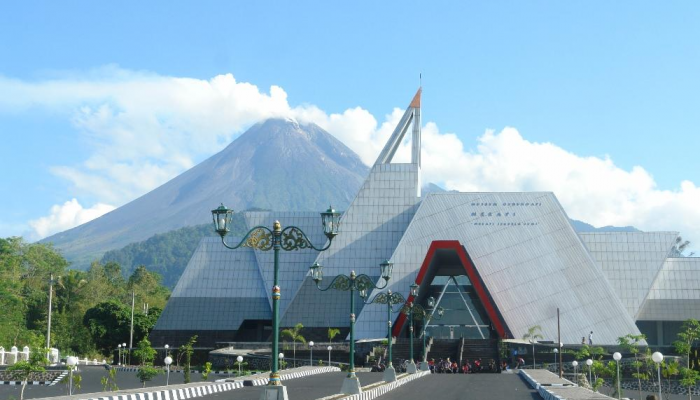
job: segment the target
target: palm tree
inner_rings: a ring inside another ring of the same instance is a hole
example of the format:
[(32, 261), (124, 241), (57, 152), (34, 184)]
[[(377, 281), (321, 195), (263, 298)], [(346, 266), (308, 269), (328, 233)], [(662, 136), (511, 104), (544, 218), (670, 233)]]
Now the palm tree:
[(328, 338), (331, 343), (334, 338), (334, 337), (340, 333), (340, 330), (337, 328), (330, 328), (329, 326), (328, 331)]
[[(683, 253), (688, 247), (690, 244), (690, 242), (686, 240), (684, 241), (682, 237), (678, 236), (675, 241), (674, 245), (671, 251), (671, 256), (674, 257), (686, 257)], [(691, 257), (695, 254), (692, 251), (687, 257)]]
[(537, 341), (537, 339), (543, 339), (541, 332), (541, 328), (538, 324), (529, 328), (527, 333), (522, 336), (523, 340), (529, 340), (532, 345), (533, 365), (533, 370), (535, 367), (535, 344)]
[(299, 333), (304, 327), (302, 323), (297, 323), (294, 327), (282, 330), (280, 334), (284, 337), (287, 337), (293, 341), (294, 365), (295, 367), (296, 357), (296, 342), (298, 341), (303, 344), (306, 344), (306, 339)]

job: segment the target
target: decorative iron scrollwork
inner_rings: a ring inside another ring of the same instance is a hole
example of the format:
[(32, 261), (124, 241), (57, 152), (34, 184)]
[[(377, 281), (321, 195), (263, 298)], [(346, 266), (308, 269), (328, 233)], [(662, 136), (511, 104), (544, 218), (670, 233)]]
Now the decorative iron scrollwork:
[(427, 318), (427, 313), (423, 307), (421, 305), (413, 303), (412, 307), (408, 304), (406, 304), (402, 307), (401, 312), (407, 316), (411, 314), (411, 308), (413, 308), (413, 319), (416, 320), (423, 320), (426, 316)]
[(356, 290), (360, 291), (373, 289), (376, 287), (369, 276), (362, 274), (356, 278), (355, 283)]
[(282, 232), (281, 239), (281, 245), (282, 249), (289, 251), (290, 250), (298, 250), (302, 249), (313, 248), (312, 244), (308, 238), (302, 230), (296, 227), (289, 227)]
[(273, 240), (272, 233), (267, 230), (263, 228), (258, 228), (251, 231), (244, 240), (243, 246), (252, 248), (264, 251), (267, 251), (273, 248)]
[(350, 290), (352, 287), (352, 282), (350, 278), (344, 275), (338, 275), (334, 280), (331, 285), (331, 287), (337, 290), (346, 291)]

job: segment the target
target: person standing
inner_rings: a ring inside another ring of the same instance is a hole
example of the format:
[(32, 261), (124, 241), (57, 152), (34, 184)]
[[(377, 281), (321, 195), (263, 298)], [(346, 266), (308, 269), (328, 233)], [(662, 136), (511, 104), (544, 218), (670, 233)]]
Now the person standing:
[(589, 345), (593, 345), (593, 331), (590, 331), (588, 338)]

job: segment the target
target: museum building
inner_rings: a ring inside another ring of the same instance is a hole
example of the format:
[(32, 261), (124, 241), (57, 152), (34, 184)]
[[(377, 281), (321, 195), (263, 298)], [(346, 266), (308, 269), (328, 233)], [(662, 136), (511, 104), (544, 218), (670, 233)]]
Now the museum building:
[[(341, 328), (342, 336), (348, 333), (350, 301), (347, 292), (318, 290), (308, 270), (316, 261), (323, 266), (325, 284), (336, 275), (354, 272), (379, 280), (379, 264), (387, 259), (393, 263), (393, 274), (386, 288), (426, 307), (431, 296), (444, 311), (443, 318), (428, 321), (427, 333), (434, 338), (521, 338), (531, 326), (539, 325), (545, 340), (557, 342), (557, 308), (560, 312), (561, 340), (564, 344), (577, 344), (593, 330), (596, 344), (614, 344), (620, 335), (644, 333), (652, 346), (673, 342), (683, 320), (690, 318), (700, 319), (700, 258), (679, 256), (674, 248), (679, 232), (577, 232), (553, 192), (491, 192), (487, 193), (435, 192), (421, 196), (421, 93), (419, 89), (350, 206), (342, 215), (339, 233), (326, 252), (307, 249), (280, 254), (281, 327), (289, 327), (302, 322), (306, 338), (325, 338), (328, 327)], [(236, 250), (225, 249), (219, 238), (204, 238), (198, 246), (150, 336), (154, 345), (178, 346), (196, 333), (199, 345), (214, 347), (217, 342), (266, 341), (270, 337), (272, 312), (270, 290), (273, 285), (273, 253), (244, 247)], [(315, 244), (326, 242), (318, 212), (244, 212), (246, 226), (271, 226), (275, 220), (301, 228)], [(356, 339), (386, 338), (387, 307), (356, 301)], [(391, 163), (395, 153), (409, 131), (412, 149), (411, 163)], [(407, 336), (406, 317), (398, 311), (392, 315), (393, 336)], [(411, 284), (420, 286), (416, 298), (408, 296)]]

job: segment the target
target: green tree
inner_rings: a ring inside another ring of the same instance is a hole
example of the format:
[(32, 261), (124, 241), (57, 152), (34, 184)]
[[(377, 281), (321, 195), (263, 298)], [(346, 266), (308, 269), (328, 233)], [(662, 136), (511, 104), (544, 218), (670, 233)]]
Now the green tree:
[(330, 343), (340, 332), (341, 331), (337, 328), (330, 328), (329, 326), (328, 331), (328, 336)]
[(667, 379), (667, 393), (671, 394), (671, 379), (676, 376), (680, 373), (680, 366), (678, 362), (674, 360), (669, 362), (663, 361), (661, 365), (661, 373), (663, 377)]
[(117, 368), (110, 368), (107, 376), (103, 376), (101, 379), (101, 383), (103, 387), (103, 391), (110, 391), (112, 392), (120, 390), (117, 384)]
[(522, 338), (524, 340), (529, 340), (532, 345), (533, 369), (535, 368), (535, 344), (537, 341), (537, 339), (542, 339), (544, 338), (541, 333), (541, 328), (539, 325), (535, 325), (527, 329), (529, 330), (524, 334)]
[[(683, 253), (685, 252), (690, 244), (690, 241), (685, 240), (680, 236), (678, 236), (675, 241), (674, 245), (671, 251), (671, 257), (686, 257)], [(694, 254), (692, 251), (687, 257), (692, 257)]]
[(202, 379), (205, 381), (207, 381), (212, 369), (212, 363), (210, 362), (205, 362), (202, 372)]
[(179, 349), (179, 354), (178, 358), (184, 356), (185, 360), (184, 367), (184, 383), (190, 383), (191, 357), (194, 351), (194, 345), (197, 339), (197, 335), (194, 335), (189, 339), (187, 343), (183, 344)]
[(29, 360), (22, 360), (7, 368), (7, 371), (15, 372), (14, 374), (21, 382), (22, 386), (20, 394), (20, 400), (24, 400), (23, 395), (28, 381), (31, 376), (36, 373), (44, 372), (46, 362), (45, 358), (46, 348), (40, 348), (30, 354)]
[(136, 375), (142, 383), (142, 387), (146, 388), (146, 382), (150, 381), (156, 376), (162, 372), (162, 371), (150, 365), (145, 365), (140, 367)]
[[(694, 386), (698, 378), (692, 379), (698, 375), (691, 372), (695, 369), (694, 360), (691, 360), (692, 347), (694, 343), (700, 339), (700, 322), (694, 319), (689, 319), (683, 323), (681, 330), (678, 334), (678, 340), (674, 341), (673, 345), (677, 353), (683, 355), (686, 363), (685, 368), (681, 369), (682, 382), (690, 383)], [(689, 399), (692, 399), (692, 392), (688, 386), (688, 391)]]
[(681, 368), (681, 377), (680, 384), (688, 388), (689, 394), (689, 399), (692, 400), (692, 393), (691, 388), (694, 388), (700, 378), (700, 372), (692, 369), (686, 368)]
[(296, 359), (296, 343), (297, 341), (303, 344), (306, 344), (306, 339), (302, 336), (300, 332), (304, 327), (302, 323), (298, 323), (292, 328), (285, 329), (281, 331), (281, 335), (290, 339), (293, 341), (293, 350), (294, 366)]
[[(83, 323), (87, 328), (96, 349), (103, 355), (107, 355), (113, 352), (118, 343), (126, 342), (130, 335), (131, 311), (130, 305), (127, 305), (115, 300), (111, 300), (96, 305), (85, 312), (83, 319)], [(134, 340), (138, 342), (145, 338), (155, 325), (162, 309), (155, 307), (150, 309), (148, 316), (138, 311), (134, 316)]]
[(647, 339), (643, 334), (637, 335), (629, 334), (618, 338), (618, 343), (624, 352), (628, 353), (633, 355), (635, 359), (632, 364), (632, 367), (637, 371), (632, 374), (638, 381), (638, 388), (639, 398), (642, 398), (642, 387), (641, 380), (648, 380), (648, 374), (642, 372), (642, 368), (644, 364), (640, 356), (640, 344)]
[(133, 351), (134, 355), (140, 362), (141, 366), (152, 365), (153, 361), (157, 353), (157, 351), (151, 347), (151, 343), (147, 338), (143, 338), (138, 344), (136, 350)]

